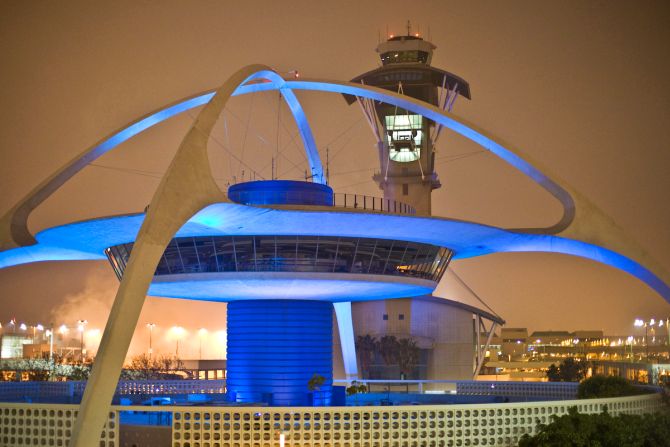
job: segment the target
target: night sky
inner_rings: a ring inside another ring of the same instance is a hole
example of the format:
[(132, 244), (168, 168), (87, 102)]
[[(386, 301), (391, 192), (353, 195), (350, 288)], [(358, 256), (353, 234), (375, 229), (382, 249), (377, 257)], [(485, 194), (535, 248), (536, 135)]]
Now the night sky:
[[(469, 80), (473, 101), (459, 98), (453, 113), (477, 124), (499, 140), (520, 149), (586, 194), (670, 270), (670, 41), (670, 10), (665, 2), (529, 1), (498, 2), (394, 1), (372, 2), (202, 2), (44, 2), (3, 2), (0, 6), (0, 207), (2, 214), (41, 180), (102, 137), (150, 111), (188, 95), (216, 87), (241, 66), (260, 62), (284, 73), (297, 68), (303, 77), (348, 80), (379, 65), (374, 48), (387, 31), (404, 34), (406, 21), (437, 46), (432, 64)], [(670, 305), (639, 281), (619, 271), (584, 260), (561, 255), (503, 254), (456, 262), (452, 268), (511, 325), (537, 330), (604, 329), (608, 334), (633, 334), (633, 318), (670, 317)], [(160, 125), (95, 161), (38, 208), (29, 221), (31, 231), (92, 217), (141, 211), (145, 207), (197, 111)], [(509, 166), (460, 137), (446, 131), (438, 143), (437, 168), (443, 187), (433, 194), (433, 214), (507, 227), (550, 225), (560, 216), (560, 207), (548, 194)], [(72, 323), (81, 317), (102, 328), (118, 283), (106, 262), (73, 262), (29, 265), (0, 270), (0, 323), (14, 317), (27, 323)], [(278, 105), (276, 92), (232, 100), (210, 143), (210, 158), (219, 184), (248, 178), (250, 170), (269, 178), (272, 154), (281, 152), (277, 164), (281, 178), (300, 178), (305, 166), (286, 107)], [(336, 192), (382, 195), (371, 178), (377, 163), (372, 136), (357, 106), (348, 107), (339, 95), (298, 92), (312, 123), (322, 158), (329, 147), (331, 183)], [(134, 342), (136, 350), (145, 344), (145, 322), (224, 330), (226, 305), (151, 298), (146, 302)], [(473, 299), (447, 276), (437, 294), (473, 303)]]

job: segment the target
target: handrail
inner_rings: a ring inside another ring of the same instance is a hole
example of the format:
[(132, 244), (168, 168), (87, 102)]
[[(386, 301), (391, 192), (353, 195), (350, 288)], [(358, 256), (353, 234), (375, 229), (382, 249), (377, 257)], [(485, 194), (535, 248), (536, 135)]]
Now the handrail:
[(416, 214), (416, 210), (411, 206), (405, 203), (395, 200), (378, 197), (357, 194), (337, 193), (333, 193), (333, 206), (338, 207), (352, 208), (401, 214), (407, 214), (412, 215)]
[[(235, 202), (243, 204), (268, 205), (267, 206), (287, 204), (294, 204), (315, 205), (320, 204), (328, 206), (328, 203), (323, 203), (324, 198), (321, 192), (294, 190), (289, 190), (285, 191), (256, 191), (251, 195), (247, 195), (240, 193), (236, 198)], [(395, 200), (385, 198), (359, 194), (339, 193), (333, 193), (331, 206), (336, 207), (350, 208), (383, 212), (412, 215), (416, 214), (415, 208), (405, 203)]]

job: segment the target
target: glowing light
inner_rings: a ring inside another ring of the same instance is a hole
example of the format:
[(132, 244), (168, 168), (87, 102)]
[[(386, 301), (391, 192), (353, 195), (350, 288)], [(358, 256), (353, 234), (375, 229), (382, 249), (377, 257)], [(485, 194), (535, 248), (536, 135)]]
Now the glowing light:
[(89, 323), (88, 322), (87, 320), (78, 320), (77, 324), (77, 328), (80, 333), (83, 333), (84, 331), (85, 326)]
[(22, 330), (26, 330), (27, 328), (26, 324), (22, 323), (21, 323), (19, 327)]
[(639, 319), (635, 319), (634, 324), (635, 327), (640, 327), (644, 326), (644, 324), (643, 320)]
[(87, 331), (84, 334), (86, 340), (89, 345), (99, 345), (102, 335), (102, 331), (99, 329), (91, 329)]
[(68, 333), (69, 332), (69, 328), (64, 324), (59, 327), (58, 332), (62, 335), (64, 335)]
[(39, 331), (43, 331), (44, 330), (44, 326), (40, 324), (37, 324), (35, 328), (35, 329)]
[(206, 335), (208, 333), (207, 329), (203, 328), (200, 328), (198, 331), (198, 335), (202, 337)]
[(170, 328), (169, 333), (174, 337), (178, 339), (182, 337), (186, 334), (186, 330), (183, 327), (179, 326), (174, 326)]

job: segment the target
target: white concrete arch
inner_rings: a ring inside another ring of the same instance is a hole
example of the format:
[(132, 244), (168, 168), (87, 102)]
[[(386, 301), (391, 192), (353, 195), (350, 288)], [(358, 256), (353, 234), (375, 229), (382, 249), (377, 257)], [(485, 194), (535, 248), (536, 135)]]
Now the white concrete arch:
[(104, 425), (125, 357), (156, 267), (166, 247), (175, 234), (190, 217), (210, 204), (229, 201), (217, 186), (212, 175), (207, 154), (207, 143), (214, 125), (237, 87), (247, 82), (259, 79), (277, 80), (270, 68), (262, 65), (252, 65), (243, 68), (231, 76), (216, 92), (197, 117), (181, 144), (151, 201), (144, 221), (139, 231), (125, 272), (116, 295), (102, 338), (90, 378), (87, 384), (70, 442), (70, 447), (85, 447), (97, 445), (101, 429)]
[[(71, 178), (99, 157), (112, 150), (122, 143), (157, 124), (191, 109), (207, 104), (214, 95), (214, 91), (206, 91), (184, 98), (153, 111), (126, 125), (100, 140), (80, 153), (36, 186), (0, 218), (0, 252), (17, 247), (33, 245), (36, 241), (27, 227), (27, 221), (33, 210), (49, 197)], [(233, 95), (248, 93), (255, 91), (279, 90), (292, 113), (304, 146), (313, 181), (317, 183), (325, 183), (323, 168), (312, 131), (305, 112), (293, 91), (287, 88), (284, 79), (269, 68), (262, 74), (248, 81), (266, 81), (245, 90), (237, 88)]]

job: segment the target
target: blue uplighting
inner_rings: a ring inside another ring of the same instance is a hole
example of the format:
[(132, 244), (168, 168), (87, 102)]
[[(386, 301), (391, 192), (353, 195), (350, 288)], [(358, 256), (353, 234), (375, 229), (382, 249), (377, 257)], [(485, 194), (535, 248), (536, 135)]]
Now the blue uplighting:
[[(559, 253), (583, 257), (624, 271), (641, 280), (670, 302), (670, 288), (652, 272), (633, 260), (610, 250), (588, 243), (549, 235), (525, 234), (484, 225), (449, 219), (339, 211), (313, 211), (260, 208), (230, 203), (218, 203), (205, 208), (194, 216), (177, 232), (176, 237), (274, 234), (275, 235), (303, 235), (355, 237), (382, 237), (386, 239), (406, 240), (452, 248), (455, 260), (502, 252), (536, 252)], [(105, 259), (104, 250), (109, 247), (134, 241), (144, 218), (143, 214), (104, 218), (69, 224), (44, 230), (36, 235), (37, 245), (12, 249), (0, 253), (0, 268), (40, 261)], [(413, 228), (409, 234), (405, 228)]]
[(264, 402), (280, 406), (299, 406), (312, 405), (307, 384), (315, 373), (325, 379), (324, 384), (314, 394), (322, 405), (329, 405), (332, 391), (332, 364), (333, 356), (332, 317), (333, 309), (330, 303), (314, 301), (279, 300), (247, 301), (230, 302), (227, 309), (228, 347), (227, 378), (226, 383), (230, 400), (242, 403)]

